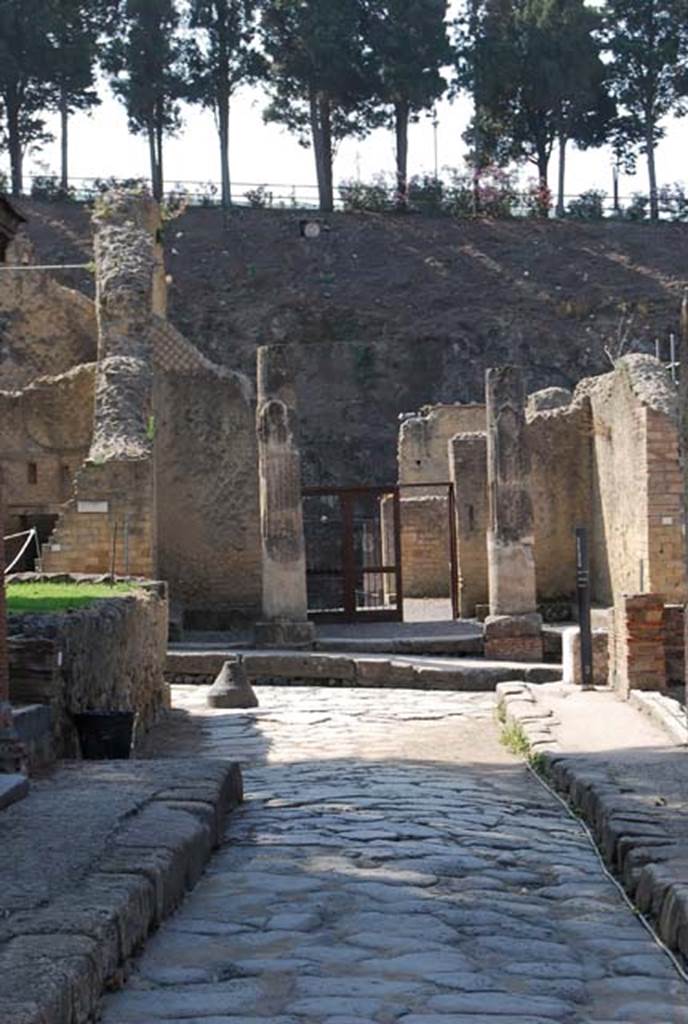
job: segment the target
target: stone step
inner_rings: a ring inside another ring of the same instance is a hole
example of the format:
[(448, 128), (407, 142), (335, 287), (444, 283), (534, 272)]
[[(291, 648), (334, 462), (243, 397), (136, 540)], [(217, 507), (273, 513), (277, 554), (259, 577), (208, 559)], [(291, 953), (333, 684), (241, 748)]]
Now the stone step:
[(500, 682), (519, 680), (538, 683), (558, 681), (563, 677), (561, 665), (523, 663), (469, 658), (452, 659), (409, 656), (390, 656), (361, 653), (351, 655), (346, 652), (318, 653), (308, 652), (239, 650), (235, 649), (185, 650), (177, 644), (167, 655), (166, 676), (169, 683), (187, 685), (207, 685), (213, 682), (227, 659), (242, 653), (248, 677), (259, 685), (318, 685), (492, 692)]

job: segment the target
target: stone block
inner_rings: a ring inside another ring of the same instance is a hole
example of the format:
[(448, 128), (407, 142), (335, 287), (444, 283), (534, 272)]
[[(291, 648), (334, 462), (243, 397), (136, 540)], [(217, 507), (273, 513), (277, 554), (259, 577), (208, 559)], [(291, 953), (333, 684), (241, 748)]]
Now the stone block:
[(314, 645), (316, 637), (314, 623), (306, 622), (272, 621), (255, 624), (255, 642), (257, 647), (278, 649), (301, 648), (309, 648)]
[(355, 677), (355, 664), (351, 658), (321, 654), (296, 654), (277, 652), (273, 654), (249, 654), (244, 656), (243, 661), (247, 675), (252, 678), (319, 679), (319, 680), (334, 679), (353, 681)]
[(415, 670), (412, 664), (399, 660), (393, 660), (366, 658), (357, 658), (355, 662), (356, 678), (358, 685), (372, 687), (410, 687), (414, 684)]
[[(581, 655), (581, 635), (579, 627), (570, 627), (563, 631), (562, 642), (562, 649), (564, 676), (564, 682), (576, 685), (582, 685)], [(592, 631), (593, 661), (593, 682), (595, 686), (607, 686), (609, 674), (609, 635), (607, 630), (598, 629)]]
[(485, 656), (487, 660), (527, 662), (543, 662), (542, 618), (538, 614), (532, 613), (525, 615), (511, 615), (489, 616), (485, 623)]

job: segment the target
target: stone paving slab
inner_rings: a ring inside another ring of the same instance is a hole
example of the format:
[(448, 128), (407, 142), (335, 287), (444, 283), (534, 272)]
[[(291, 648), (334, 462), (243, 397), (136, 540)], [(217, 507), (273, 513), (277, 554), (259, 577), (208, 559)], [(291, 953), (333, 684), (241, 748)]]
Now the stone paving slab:
[(105, 986), (120, 983), (126, 962), (195, 884), (223, 833), (226, 815), (242, 798), (241, 775), (236, 763), (211, 761), (168, 760), (161, 764), (150, 761), (67, 763), (48, 778), (33, 781), (29, 797), (0, 815), (0, 846), (3, 866), (0, 893), (0, 1021), (4, 1024), (81, 1024), (90, 1021)]
[(688, 1024), (688, 991), (603, 873), (580, 827), (499, 742), (493, 694), (296, 688), (260, 690), (261, 708), (249, 712), (207, 710), (202, 687), (175, 691), (176, 705), (190, 732), (178, 728), (171, 745), (161, 731), (156, 756), (200, 749), (207, 755), (243, 762), (249, 800), (231, 817), (223, 844), (195, 891), (150, 941), (126, 987), (103, 1001), (103, 1024), (209, 1024), (510, 1024)]

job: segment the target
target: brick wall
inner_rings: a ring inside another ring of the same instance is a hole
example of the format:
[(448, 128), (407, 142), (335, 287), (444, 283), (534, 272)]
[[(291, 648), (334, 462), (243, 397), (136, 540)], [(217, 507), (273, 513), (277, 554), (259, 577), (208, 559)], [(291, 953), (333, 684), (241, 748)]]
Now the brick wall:
[(664, 595), (666, 602), (686, 599), (683, 476), (680, 460), (677, 424), (663, 413), (649, 408), (645, 411), (646, 448), (648, 487), (647, 529), (648, 533), (648, 572), (647, 587), (651, 592)]
[(485, 433), (461, 433), (451, 439), (448, 448), (451, 479), (455, 486), (456, 506), (455, 524), (459, 569), (459, 592), (460, 614), (462, 618), (473, 618), (476, 613), (476, 605), (489, 603), (488, 569), (486, 535), (488, 523), (487, 465), (486, 438)]
[(664, 636), (667, 676), (667, 680), (670, 685), (685, 685), (685, 614), (683, 605), (666, 605), (664, 609)]
[(615, 604), (613, 625), (610, 637), (610, 682), (624, 698), (634, 689), (659, 691), (665, 689), (667, 684), (667, 670), (664, 625), (664, 602), (661, 595), (645, 594), (620, 597)]
[(686, 595), (682, 528), (684, 516), (679, 457), (677, 395), (666, 370), (650, 356), (632, 355), (619, 361), (615, 372), (582, 384), (589, 391), (593, 418), (593, 590), (596, 601), (611, 605), (621, 595), (643, 591), (662, 594), (667, 601), (683, 601)]
[(451, 580), (448, 512), (448, 501), (446, 497), (432, 496), (401, 498), (403, 590), (405, 598), (449, 598)]
[(101, 574), (111, 572), (114, 563), (115, 574), (153, 578), (157, 576), (157, 558), (155, 497), (152, 460), (112, 461), (101, 465), (88, 461), (77, 475), (74, 497), (65, 507), (56, 528), (49, 541), (43, 548), (43, 568), (45, 572)]

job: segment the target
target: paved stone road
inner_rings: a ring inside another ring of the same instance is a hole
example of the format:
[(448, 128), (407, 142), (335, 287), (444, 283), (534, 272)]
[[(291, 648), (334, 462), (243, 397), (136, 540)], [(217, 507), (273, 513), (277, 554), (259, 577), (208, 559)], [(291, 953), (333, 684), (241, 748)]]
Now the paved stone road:
[[(249, 801), (230, 821), (226, 843), (187, 902), (150, 943), (125, 991), (106, 999), (103, 1024), (454, 1024), (607, 1024), (611, 1022), (688, 1023), (688, 991), (604, 877), (578, 827), (498, 743), (491, 696), (380, 691), (263, 689), (256, 713), (203, 712), (203, 691), (183, 691), (176, 697), (201, 725), (203, 752), (243, 761)], [(173, 745), (184, 745), (186, 732), (178, 727)]]

